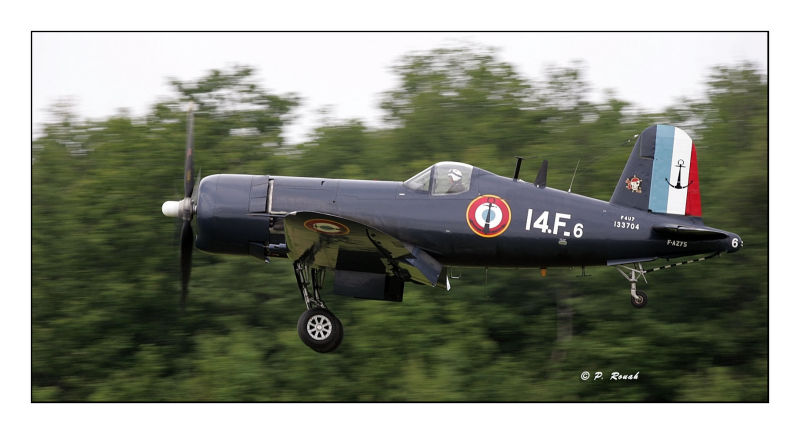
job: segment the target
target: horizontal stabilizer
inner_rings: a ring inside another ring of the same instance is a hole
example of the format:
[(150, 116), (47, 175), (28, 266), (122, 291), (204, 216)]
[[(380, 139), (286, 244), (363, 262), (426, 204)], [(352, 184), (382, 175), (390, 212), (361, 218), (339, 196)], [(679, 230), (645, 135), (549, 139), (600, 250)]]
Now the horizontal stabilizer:
[(676, 224), (653, 225), (653, 231), (665, 235), (680, 239), (693, 240), (704, 240), (723, 239), (728, 237), (728, 234), (724, 232), (702, 227), (691, 226)]

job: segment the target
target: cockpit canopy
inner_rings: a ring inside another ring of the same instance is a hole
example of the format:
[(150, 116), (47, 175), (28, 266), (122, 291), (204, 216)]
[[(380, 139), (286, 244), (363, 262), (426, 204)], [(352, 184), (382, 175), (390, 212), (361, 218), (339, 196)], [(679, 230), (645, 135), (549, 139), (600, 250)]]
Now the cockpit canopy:
[(405, 186), (412, 190), (423, 192), (431, 192), (431, 183), (433, 184), (432, 195), (440, 195), (457, 194), (469, 191), (473, 166), (462, 163), (445, 161), (437, 163), (431, 166), (404, 182)]

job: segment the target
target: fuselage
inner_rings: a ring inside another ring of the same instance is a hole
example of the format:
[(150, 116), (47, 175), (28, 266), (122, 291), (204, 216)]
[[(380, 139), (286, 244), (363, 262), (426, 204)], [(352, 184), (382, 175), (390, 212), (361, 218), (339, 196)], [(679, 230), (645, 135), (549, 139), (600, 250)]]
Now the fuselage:
[[(291, 213), (306, 211), (331, 215), (361, 223), (423, 249), (445, 266), (482, 267), (531, 267), (608, 265), (738, 250), (741, 242), (737, 234), (709, 228), (727, 234), (725, 238), (709, 240), (678, 239), (652, 230), (655, 225), (676, 224), (704, 227), (701, 218), (651, 213), (547, 187), (541, 188), (526, 182), (496, 175), (474, 167), (471, 174), (468, 190), (453, 194), (437, 194), (431, 189), (412, 188), (408, 182), (373, 181), (275, 176), (215, 175), (203, 179), (198, 197), (197, 214), (199, 229), (197, 247), (210, 252), (249, 254), (256, 256), (285, 256), (285, 242), (282, 231), (282, 218)], [(492, 216), (503, 217), (502, 223), (494, 222), (497, 233), (489, 230)], [(481, 209), (477, 204), (490, 198)]]
[[(449, 267), (490, 267), (523, 268), (635, 264), (618, 269), (630, 283), (631, 304), (639, 309), (647, 304), (647, 294), (636, 287), (637, 280), (652, 270), (644, 270), (641, 263), (649, 260), (736, 251), (743, 245), (738, 235), (703, 225), (695, 145), (684, 131), (666, 124), (647, 127), (638, 138), (609, 202), (546, 187), (547, 164), (544, 160), (533, 184), (518, 179), (521, 159), (517, 163), (514, 178), (502, 177), (464, 163), (447, 161), (434, 164), (403, 182), (375, 181), (257, 175), (216, 175), (205, 177), (195, 189), (193, 171), (192, 115), (189, 111), (183, 200), (163, 203), (162, 214), (181, 219), (181, 301), (188, 292), (193, 246), (210, 253), (250, 255), (268, 262), (271, 257), (291, 258), (296, 280), (307, 310), (297, 323), (301, 340), (317, 352), (330, 352), (342, 342), (342, 325), (319, 297), (327, 270), (334, 270), (333, 294), (373, 300), (402, 301), (405, 282), (450, 289)], [(708, 258), (701, 257), (664, 266), (680, 265)], [(198, 234), (195, 240), (192, 219), (196, 217)]]

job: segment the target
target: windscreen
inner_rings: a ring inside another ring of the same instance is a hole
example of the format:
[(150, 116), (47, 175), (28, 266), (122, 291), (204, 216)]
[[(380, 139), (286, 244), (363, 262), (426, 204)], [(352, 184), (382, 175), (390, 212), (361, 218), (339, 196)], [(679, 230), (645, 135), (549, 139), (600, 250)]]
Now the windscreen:
[(419, 191), (429, 191), (430, 183), (430, 179), (431, 171), (433, 166), (431, 166), (404, 182), (404, 183), (409, 189)]

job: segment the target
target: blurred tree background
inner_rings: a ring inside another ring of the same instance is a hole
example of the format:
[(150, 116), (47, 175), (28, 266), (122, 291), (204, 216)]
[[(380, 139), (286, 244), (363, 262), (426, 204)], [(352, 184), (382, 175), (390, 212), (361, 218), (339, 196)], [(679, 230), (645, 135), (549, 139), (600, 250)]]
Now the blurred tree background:
[[(468, 47), (411, 54), (396, 62), (399, 85), (381, 96), (387, 127), (370, 129), (357, 119), (330, 121), (318, 127), (309, 143), (286, 145), (281, 134), (301, 100), (296, 94), (276, 95), (258, 85), (252, 69), (244, 67), (212, 71), (195, 82), (172, 80), (173, 96), (154, 104), (146, 117), (133, 117), (123, 111), (102, 121), (79, 120), (67, 103), (53, 105), (55, 119), (33, 143), (32, 186), (32, 395), (33, 401), (766, 401), (768, 397), (768, 320), (767, 81), (754, 64), (720, 66), (709, 72), (705, 97), (681, 101), (662, 113), (644, 113), (609, 92), (602, 102), (591, 102), (581, 63), (549, 68), (541, 80), (524, 78), (489, 49)], [(631, 308), (627, 283), (611, 266), (586, 269), (590, 277), (579, 277), (580, 269), (551, 269), (545, 278), (536, 270), (463, 269), (451, 292), (407, 283), (403, 304), (326, 296), (327, 302), (345, 325), (345, 340), (336, 353), (318, 354), (299, 342), (295, 324), (304, 307), (288, 259), (266, 265), (253, 258), (195, 254), (188, 307), (180, 313), (177, 226), (159, 212), (162, 201), (181, 198), (186, 102), (196, 102), (195, 165), (203, 174), (239, 173), (403, 180), (438, 160), (462, 161), (510, 177), (516, 155), (528, 156), (521, 177), (533, 179), (541, 159), (550, 159), (549, 186), (566, 190), (580, 158), (572, 192), (607, 201), (633, 146), (632, 136), (653, 123), (670, 123), (687, 130), (697, 144), (705, 222), (741, 234), (745, 249), (704, 263), (648, 275), (650, 303), (643, 311)], [(582, 371), (640, 373), (637, 382), (580, 381)]]

